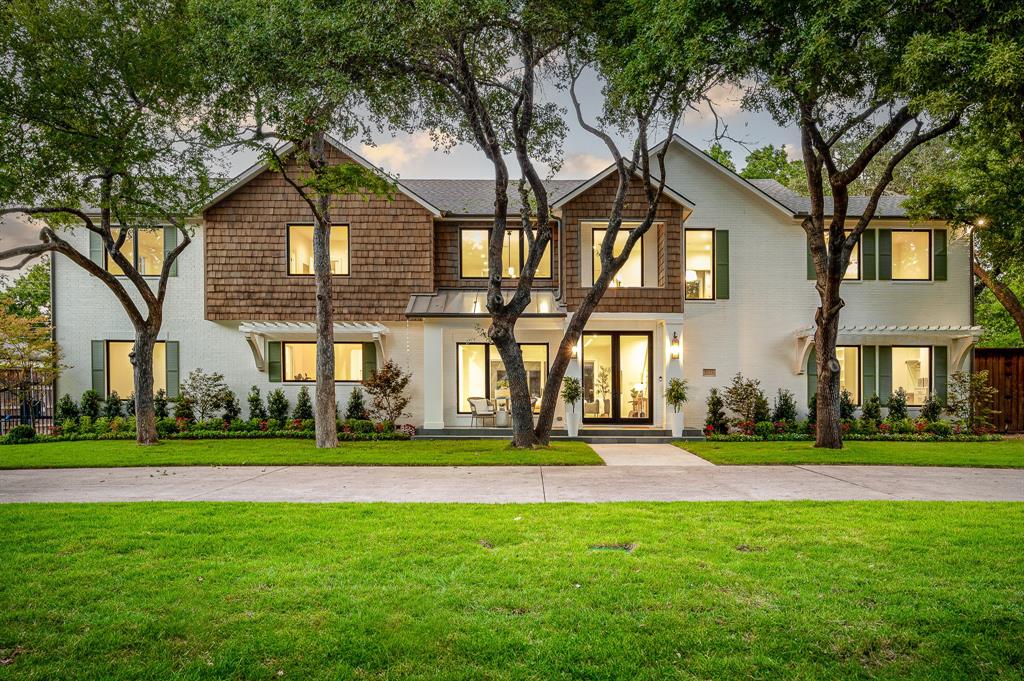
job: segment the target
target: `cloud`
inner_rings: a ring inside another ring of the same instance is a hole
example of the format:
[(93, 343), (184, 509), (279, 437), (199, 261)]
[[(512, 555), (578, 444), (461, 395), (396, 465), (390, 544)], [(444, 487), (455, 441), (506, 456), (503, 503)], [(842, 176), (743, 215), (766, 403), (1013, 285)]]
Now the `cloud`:
[(427, 132), (418, 132), (411, 135), (403, 135), (385, 143), (372, 145), (364, 143), (361, 146), (361, 154), (377, 165), (390, 172), (400, 173), (408, 169), (418, 161), (435, 152), (435, 145), (433, 140)]
[(713, 108), (719, 119), (728, 119), (742, 112), (742, 101), (744, 94), (743, 88), (728, 83), (714, 86), (707, 94), (711, 107), (706, 102), (699, 106), (694, 118), (690, 122), (701, 122), (714, 120), (714, 116), (711, 110)]
[(565, 158), (561, 169), (557, 175), (560, 177), (575, 179), (589, 178), (608, 167), (612, 162), (610, 157), (603, 156), (587, 153), (577, 153), (575, 154), (568, 154)]
[(787, 160), (790, 161), (802, 160), (802, 154), (800, 149), (794, 144), (786, 143), (782, 145), (782, 149), (786, 152)]

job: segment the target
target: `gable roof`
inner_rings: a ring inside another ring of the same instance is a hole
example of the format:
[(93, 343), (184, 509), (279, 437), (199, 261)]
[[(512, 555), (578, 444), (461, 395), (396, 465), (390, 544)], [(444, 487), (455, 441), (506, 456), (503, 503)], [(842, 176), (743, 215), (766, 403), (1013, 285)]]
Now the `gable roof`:
[[(808, 215), (810, 210), (810, 198), (800, 194), (772, 179), (753, 179), (749, 181), (761, 190), (789, 208), (795, 216), (800, 217)], [(904, 195), (882, 195), (877, 205), (874, 217), (879, 218), (907, 218), (907, 213), (902, 204), (908, 197)], [(862, 214), (866, 210), (869, 197), (865, 196), (849, 196), (848, 214)], [(833, 213), (833, 198), (827, 195), (824, 199), (824, 209), (827, 216)]]
[[(582, 181), (574, 181), (576, 185), (556, 199), (552, 196), (551, 207), (555, 209), (560, 208), (608, 177), (617, 170), (614, 163), (590, 178)], [(696, 206), (693, 202), (674, 189), (666, 182), (664, 189), (664, 194), (676, 202), (692, 210)]]
[[(407, 179), (403, 182), (410, 190), (414, 191), (446, 214), (466, 216), (492, 216), (494, 212), (494, 180), (484, 179)], [(578, 180), (545, 180), (544, 185), (547, 190), (552, 204), (561, 196), (584, 181)], [(509, 214), (517, 214), (521, 206), (517, 180), (509, 182), (508, 195), (509, 202), (508, 209)]]
[[(344, 154), (360, 165), (382, 176), (395, 185), (400, 192), (404, 194), (423, 207), (436, 217), (440, 217), (442, 212), (440, 209), (409, 188), (404, 183), (369, 161), (330, 135), (325, 135), (325, 140), (338, 151)], [(269, 169), (268, 163), (261, 161), (251, 166), (237, 176), (212, 196), (200, 210), (200, 215), (238, 190), (256, 177)], [(290, 142), (281, 146), (276, 152), (283, 157), (292, 151), (294, 145)]]

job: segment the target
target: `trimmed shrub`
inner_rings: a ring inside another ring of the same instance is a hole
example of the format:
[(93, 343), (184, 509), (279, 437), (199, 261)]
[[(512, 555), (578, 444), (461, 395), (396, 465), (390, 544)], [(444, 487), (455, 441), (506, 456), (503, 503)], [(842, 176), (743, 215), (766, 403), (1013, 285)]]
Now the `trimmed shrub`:
[(160, 438), (167, 438), (178, 432), (178, 425), (176, 419), (164, 417), (157, 419), (156, 426), (157, 433)]
[(100, 435), (109, 432), (109, 426), (110, 420), (106, 417), (100, 417), (94, 421), (92, 430), (95, 434)]
[(79, 415), (79, 409), (73, 398), (68, 394), (64, 394), (60, 399), (55, 406), (55, 421), (62, 423), (68, 420), (77, 419)]
[(705, 424), (707, 432), (715, 433), (724, 435), (728, 433), (728, 423), (724, 409), (724, 402), (718, 388), (712, 388), (709, 393), (706, 401), (707, 409), (707, 414)]
[(223, 412), (222, 417), (225, 422), (230, 422), (238, 419), (241, 413), (241, 409), (239, 401), (234, 392), (229, 389), (225, 389), (222, 396), (223, 400), (222, 404)]
[(308, 387), (302, 386), (299, 391), (293, 413), (291, 418), (299, 420), (311, 420), (314, 416), (310, 393)]
[(917, 432), (917, 429), (913, 421), (908, 418), (902, 418), (902, 419), (890, 421), (891, 428), (891, 432), (897, 434), (912, 434)]
[(29, 443), (35, 441), (37, 436), (36, 432), (32, 425), (26, 424), (20, 424), (11, 429), (7, 436), (7, 442), (11, 444), (18, 444)]
[(368, 416), (367, 409), (364, 398), (364, 394), (362, 390), (358, 388), (354, 388), (350, 394), (346, 405), (345, 420), (365, 420)]
[(935, 393), (930, 393), (921, 407), (920, 416), (928, 422), (936, 422), (940, 420), (943, 410), (943, 406), (939, 401)]
[(165, 390), (161, 388), (154, 394), (154, 408), (156, 419), (168, 418), (168, 403), (167, 394)]
[(84, 392), (80, 400), (80, 415), (87, 416), (91, 419), (99, 418), (102, 399), (96, 391), (90, 389)]
[(364, 419), (347, 419), (342, 424), (341, 432), (363, 434), (376, 432), (372, 421)]
[(903, 420), (908, 418), (907, 399), (906, 391), (901, 387), (890, 396), (888, 403), (888, 413), (887, 420), (894, 422)]
[(135, 398), (134, 393), (131, 393), (124, 401), (124, 414), (127, 416), (134, 416), (136, 411)]
[(112, 391), (109, 395), (105, 403), (104, 414), (108, 419), (121, 416), (123, 412), (123, 402), (122, 400), (116, 391)]
[(851, 420), (855, 418), (855, 413), (856, 407), (853, 396), (849, 391), (845, 389), (841, 391), (840, 398), (840, 420)]
[(276, 421), (280, 424), (287, 420), (290, 408), (290, 404), (282, 389), (278, 388), (268, 393), (268, 413), (269, 419)]
[(754, 429), (754, 434), (761, 437), (767, 437), (776, 434), (776, 429), (775, 424), (769, 421), (756, 422)]
[(266, 407), (264, 405), (260, 390), (257, 386), (253, 385), (250, 390), (247, 399), (250, 419), (264, 420), (268, 418)]
[(780, 388), (777, 392), (774, 402), (772, 413), (772, 420), (776, 422), (784, 421), (789, 422), (794, 422), (798, 420), (797, 406), (792, 392), (788, 390)]
[(935, 421), (929, 422), (925, 428), (925, 432), (944, 437), (952, 435), (953, 431), (952, 424), (945, 421), (937, 420)]
[(881, 420), (881, 404), (879, 396), (876, 394), (872, 394), (865, 402), (862, 409), (862, 418), (866, 420), (871, 420), (876, 423)]
[(182, 419), (192, 423), (195, 419), (194, 406), (191, 398), (183, 393), (179, 397), (175, 404), (174, 413), (175, 420)]

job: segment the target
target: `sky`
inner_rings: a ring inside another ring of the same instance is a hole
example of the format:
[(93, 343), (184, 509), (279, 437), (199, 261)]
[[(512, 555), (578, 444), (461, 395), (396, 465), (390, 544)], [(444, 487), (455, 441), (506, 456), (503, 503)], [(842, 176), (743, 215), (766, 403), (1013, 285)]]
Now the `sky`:
[[(494, 176), (492, 166), (480, 151), (468, 145), (460, 145), (448, 150), (436, 150), (427, 132), (376, 135), (370, 145), (357, 140), (345, 140), (353, 149), (386, 171), (400, 178), (488, 179)], [(767, 113), (744, 111), (741, 106), (742, 89), (731, 86), (720, 86), (709, 93), (720, 121), (726, 125), (729, 138), (720, 142), (730, 152), (738, 168), (742, 168), (749, 149), (766, 145), (784, 146), (792, 159), (799, 139), (797, 129), (779, 127)], [(606, 168), (613, 161), (602, 141), (578, 126), (567, 91), (543, 91), (539, 99), (554, 102), (565, 109), (569, 127), (563, 146), (563, 166), (553, 177), (564, 179), (585, 179)], [(687, 113), (676, 132), (703, 150), (707, 149), (715, 139), (715, 118), (707, 107)], [(0, 250), (36, 241), (38, 228), (21, 216), (0, 217)], [(579, 94), (585, 117), (593, 122), (599, 112), (601, 99), (600, 89), (596, 80), (581, 83)], [(234, 176), (253, 164), (254, 154), (241, 154), (228, 160), (228, 171)], [(511, 155), (507, 160), (511, 175), (518, 178), (518, 166)], [(628, 153), (632, 141), (618, 138), (619, 147)], [(551, 174), (548, 167), (540, 167), (546, 177)], [(663, 132), (654, 137), (660, 142)]]

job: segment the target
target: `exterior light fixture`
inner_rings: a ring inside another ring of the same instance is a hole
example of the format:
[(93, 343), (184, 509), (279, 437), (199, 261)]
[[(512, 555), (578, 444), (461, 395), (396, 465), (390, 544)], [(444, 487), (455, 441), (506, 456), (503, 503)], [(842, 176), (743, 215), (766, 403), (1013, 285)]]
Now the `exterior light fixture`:
[(580, 346), (581, 340), (579, 340), (572, 346), (571, 353), (571, 357), (574, 359), (578, 358), (580, 350)]
[(681, 351), (679, 338), (677, 333), (673, 331), (673, 336), (670, 345), (670, 354), (672, 359), (679, 359), (680, 357)]

